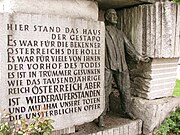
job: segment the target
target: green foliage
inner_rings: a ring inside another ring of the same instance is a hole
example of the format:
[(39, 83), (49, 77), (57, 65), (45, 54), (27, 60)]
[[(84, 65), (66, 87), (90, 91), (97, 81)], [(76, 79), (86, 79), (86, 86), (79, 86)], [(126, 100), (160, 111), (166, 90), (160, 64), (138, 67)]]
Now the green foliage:
[(167, 134), (175, 135), (179, 135), (180, 133), (180, 109), (179, 107), (176, 111), (171, 113), (170, 117), (165, 120), (161, 125), (157, 132), (157, 135), (169, 135)]
[[(14, 125), (12, 126), (11, 127), (8, 121), (0, 123), (0, 135), (49, 135), (53, 132), (51, 131), (55, 128), (52, 125), (52, 123), (55, 121), (47, 117), (43, 117), (43, 112), (39, 112), (40, 115), (36, 117), (34, 117), (30, 123), (25, 119), (23, 119), (15, 121)], [(2, 117), (2, 121), (4, 118), (5, 117)], [(6, 120), (7, 118), (8, 114), (7, 116), (6, 114)]]
[(0, 126), (0, 135), (6, 135), (7, 133), (7, 135), (11, 133), (11, 129), (9, 123), (7, 122), (3, 123), (1, 123)]
[(176, 2), (180, 2), (180, 0), (173, 0)]
[(15, 128), (15, 132), (14, 130), (15, 135), (50, 135), (52, 131), (53, 127), (52, 124), (54, 121), (52, 119), (48, 118), (43, 118), (41, 114), (40, 117), (37, 117), (33, 118), (32, 122), (28, 124), (28, 122), (24, 119), (20, 120), (18, 123), (17, 125), (16, 123), (17, 128)]
[(180, 97), (180, 80), (177, 80), (176, 83), (175, 90), (174, 88), (173, 96), (177, 96)]
[(2, 116), (1, 121), (4, 121), (0, 123), (0, 135), (7, 135), (11, 134), (11, 128), (9, 122), (5, 121), (10, 117), (8, 116), (10, 115), (6, 114)]

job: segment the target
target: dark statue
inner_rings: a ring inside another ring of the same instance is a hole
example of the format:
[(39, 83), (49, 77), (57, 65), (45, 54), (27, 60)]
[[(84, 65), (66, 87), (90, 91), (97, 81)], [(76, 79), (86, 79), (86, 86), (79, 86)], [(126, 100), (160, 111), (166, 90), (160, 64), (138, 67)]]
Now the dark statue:
[(99, 125), (100, 127), (104, 126), (103, 116), (105, 115), (109, 108), (109, 96), (112, 91), (112, 79), (114, 79), (120, 94), (121, 104), (120, 104), (123, 114), (123, 116), (133, 119), (135, 119), (135, 117), (131, 112), (130, 106), (131, 102), (130, 86), (130, 82), (129, 73), (125, 57), (126, 52), (133, 60), (134, 60), (138, 62), (142, 61), (143, 62), (149, 62), (150, 59), (146, 56), (142, 56), (136, 51), (134, 47), (131, 43), (127, 38), (123, 32), (116, 27), (117, 21), (118, 19), (116, 11), (113, 9), (108, 9), (105, 14), (106, 26), (105, 41), (106, 45), (105, 68), (105, 107), (104, 111), (98, 119), (99, 121)]

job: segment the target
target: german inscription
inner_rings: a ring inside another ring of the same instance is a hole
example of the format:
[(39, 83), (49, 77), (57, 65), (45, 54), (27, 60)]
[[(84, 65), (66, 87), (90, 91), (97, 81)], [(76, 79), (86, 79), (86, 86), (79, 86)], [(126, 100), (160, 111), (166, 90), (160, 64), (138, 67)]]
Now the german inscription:
[(103, 110), (104, 106), (104, 81), (104, 27), (103, 23), (83, 20), (81, 19), (60, 18), (57, 16), (48, 16), (17, 14), (18, 15), (1, 14), (0, 19), (5, 21), (0, 25), (1, 63), (1, 75), (1, 92), (2, 92), (0, 104), (2, 106), (1, 113), (4, 111), (11, 114), (10, 121), (12, 121), (23, 118), (30, 119), (41, 114), (37, 110), (43, 111), (44, 117), (50, 117), (57, 121), (53, 125), (58, 129), (90, 121), (99, 116)]

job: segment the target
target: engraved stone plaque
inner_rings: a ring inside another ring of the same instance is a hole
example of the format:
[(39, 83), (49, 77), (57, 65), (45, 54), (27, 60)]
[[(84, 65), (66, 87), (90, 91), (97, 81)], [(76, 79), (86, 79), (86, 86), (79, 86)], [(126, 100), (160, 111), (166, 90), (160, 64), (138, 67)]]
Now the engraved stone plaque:
[(0, 89), (1, 93), (0, 98), (0, 109), (1, 113), (11, 113), (10, 121), (23, 118), (32, 119), (32, 117), (39, 116), (40, 112), (36, 110), (44, 111), (43, 112), (44, 117), (50, 117), (55, 120), (54, 127), (57, 129), (61, 129), (86, 122), (91, 121), (99, 116), (102, 112), (104, 108), (104, 50), (105, 46), (104, 45), (104, 23), (96, 21), (80, 19), (64, 18), (54, 15), (11, 14), (5, 13), (1, 13), (0, 16), (1, 23), (0, 24), (0, 75)]

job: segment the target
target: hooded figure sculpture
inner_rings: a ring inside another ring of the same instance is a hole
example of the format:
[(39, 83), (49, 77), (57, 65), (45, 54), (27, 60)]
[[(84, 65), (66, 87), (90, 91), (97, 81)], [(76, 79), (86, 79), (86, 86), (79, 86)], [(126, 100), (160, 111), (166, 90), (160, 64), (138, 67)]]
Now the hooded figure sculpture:
[(135, 49), (134, 47), (121, 30), (117, 29), (116, 25), (118, 19), (116, 11), (113, 9), (108, 9), (105, 14), (106, 26), (105, 41), (106, 45), (105, 68), (105, 109), (101, 116), (99, 118), (99, 127), (104, 126), (103, 117), (106, 113), (109, 107), (109, 96), (112, 91), (112, 80), (113, 78), (115, 82), (119, 91), (120, 95), (121, 104), (120, 104), (123, 114), (123, 116), (126, 116), (132, 119), (136, 119), (135, 118), (131, 112), (130, 107), (131, 102), (130, 87), (130, 82), (129, 73), (126, 61), (125, 56), (126, 53), (130, 55), (132, 59), (138, 62), (140, 61), (145, 62), (149, 62), (149, 58), (145, 56), (141, 56)]

